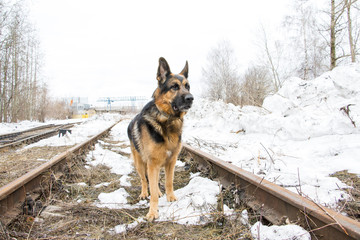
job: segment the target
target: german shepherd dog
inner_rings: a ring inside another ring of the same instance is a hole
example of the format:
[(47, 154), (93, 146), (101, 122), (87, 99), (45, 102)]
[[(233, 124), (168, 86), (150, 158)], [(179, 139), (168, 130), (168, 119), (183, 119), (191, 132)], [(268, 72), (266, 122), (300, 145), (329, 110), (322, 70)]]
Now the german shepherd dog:
[(139, 198), (144, 199), (149, 196), (146, 176), (148, 177), (150, 190), (150, 206), (149, 211), (146, 217), (148, 221), (152, 221), (158, 217), (158, 199), (162, 194), (159, 188), (159, 175), (161, 167), (165, 167), (165, 185), (167, 200), (171, 202), (177, 200), (173, 190), (173, 181), (175, 164), (179, 153), (181, 149), (181, 140), (183, 121), (183, 117), (191, 107), (194, 98), (190, 91), (190, 86), (188, 80), (188, 64), (187, 60), (183, 70), (178, 74), (171, 73), (170, 68), (166, 60), (161, 57), (159, 63), (157, 74), (158, 86), (153, 94), (153, 98), (131, 122), (128, 127), (128, 135), (131, 145), (132, 156), (138, 173), (141, 179), (142, 189)]

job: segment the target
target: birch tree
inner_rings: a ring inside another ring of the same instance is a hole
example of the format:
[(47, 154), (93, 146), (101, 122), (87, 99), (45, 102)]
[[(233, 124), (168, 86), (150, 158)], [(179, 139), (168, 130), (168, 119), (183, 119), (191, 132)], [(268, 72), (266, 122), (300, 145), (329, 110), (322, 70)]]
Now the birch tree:
[(263, 101), (267, 95), (271, 92), (272, 88), (271, 83), (271, 79), (269, 71), (265, 67), (261, 66), (250, 66), (245, 72), (242, 82), (241, 89), (241, 105), (249, 105), (262, 106)]
[(0, 0), (0, 98), (0, 122), (18, 121), (27, 119), (32, 120), (36, 120), (40, 118), (39, 100), (42, 89), (47, 87), (38, 79), (40, 69), (40, 64), (39, 43), (36, 36), (36, 32), (31, 24), (27, 21), (26, 11), (23, 9), (22, 2), (11, 4), (4, 1)]
[(209, 53), (207, 60), (207, 64), (202, 70), (202, 76), (203, 80), (206, 84), (206, 87), (204, 95), (212, 100), (222, 100), (227, 103), (232, 103), (236, 105), (240, 105), (240, 78), (237, 69), (236, 57), (229, 41), (223, 41), (218, 43), (217, 47), (212, 49)]
[[(359, 28), (353, 28), (353, 24), (358, 25), (356, 19), (358, 18), (353, 18), (352, 13), (353, 10), (359, 10), (357, 4), (358, 0), (330, 0), (330, 12), (326, 12), (329, 16), (330, 22), (326, 28), (329, 33), (330, 62), (330, 69), (332, 69), (338, 65), (339, 61), (345, 61), (350, 58), (352, 63), (356, 61), (356, 55), (358, 55), (357, 42), (359, 38)], [(345, 50), (347, 49), (346, 45), (350, 46), (348, 47), (349, 51)]]
[[(356, 62), (356, 57), (357, 53), (356, 44), (359, 37), (360, 32), (358, 28), (353, 29), (353, 20), (352, 15), (351, 13), (353, 9), (358, 10), (359, 10), (359, 7), (355, 4), (357, 4), (358, 0), (344, 0), (344, 6), (346, 9), (346, 17), (347, 21), (348, 37), (349, 45), (351, 60), (352, 63)], [(354, 39), (354, 34), (355, 36), (355, 42)]]
[(283, 23), (288, 33), (289, 37), (287, 44), (287, 47), (291, 53), (288, 57), (289, 61), (293, 60), (293, 72), (296, 72), (299, 77), (306, 80), (315, 78), (328, 69), (327, 64), (325, 61), (327, 57), (326, 48), (326, 44), (320, 35), (317, 17), (318, 10), (314, 8), (311, 2), (307, 0), (295, 0), (293, 3), (293, 14), (286, 16)]

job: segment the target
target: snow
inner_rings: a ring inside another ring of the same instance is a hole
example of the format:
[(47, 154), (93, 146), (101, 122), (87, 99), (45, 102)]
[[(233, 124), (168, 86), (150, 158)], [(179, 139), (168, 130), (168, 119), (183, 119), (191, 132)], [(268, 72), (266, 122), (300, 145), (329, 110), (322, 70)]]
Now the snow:
[(53, 124), (60, 125), (62, 124), (79, 123), (86, 121), (88, 119), (69, 119), (65, 120), (49, 120), (43, 123), (44, 122), (33, 121), (29, 121), (27, 120), (16, 123), (0, 123), (0, 135), (10, 133), (27, 130), (28, 129), (46, 125)]
[(34, 128), (43, 125), (42, 123), (34, 121), (21, 121), (23, 122), (15, 123), (1, 123), (0, 126), (0, 134), (4, 134), (21, 131), (31, 128)]
[(351, 65), (337, 68), (313, 80), (307, 81), (296, 78), (292, 78), (286, 81), (281, 89), (275, 94), (266, 98), (262, 107), (247, 106), (242, 108), (219, 101), (213, 102), (203, 99), (198, 99), (185, 118), (184, 141), (191, 145), (216, 156), (279, 185), (283, 186), (296, 193), (300, 192), (304, 195), (317, 202), (335, 208), (338, 201), (350, 197), (339, 188), (348, 187), (336, 178), (328, 176), (336, 171), (345, 170), (356, 174), (360, 174), (359, 158), (360, 154), (360, 133), (359, 128), (354, 126), (348, 116), (340, 108), (350, 105), (350, 117), (358, 126), (360, 122), (360, 65)]
[(61, 137), (57, 135), (40, 141), (29, 145), (25, 148), (39, 147), (46, 146), (71, 146), (82, 142), (99, 133), (112, 125), (120, 119), (120, 114), (105, 114), (103, 115), (97, 115), (82, 121), (80, 124), (75, 125), (70, 129), (72, 130), (71, 134), (67, 132), (65, 136)]
[(205, 223), (201, 220), (206, 218), (208, 213), (215, 210), (217, 204), (217, 200), (216, 196), (220, 193), (220, 188), (218, 183), (209, 179), (201, 177), (193, 177), (190, 181), (186, 187), (179, 189), (174, 192), (178, 200), (173, 202), (167, 202), (165, 195), (159, 199), (159, 221), (173, 221), (181, 224), (185, 224), (189, 225), (194, 224)]
[(252, 236), (254, 239), (263, 240), (311, 240), (311, 238), (310, 233), (309, 233), (300, 227), (296, 225), (288, 224), (290, 225), (280, 226), (271, 226), (269, 227), (261, 224), (261, 222), (256, 222), (251, 228), (251, 232)]
[(114, 191), (115, 192), (107, 193), (101, 193), (98, 197), (99, 201), (100, 199), (100, 204), (109, 208), (122, 208), (122, 205), (127, 203), (127, 199), (126, 199), (129, 195), (124, 188), (121, 188)]
[[(330, 175), (337, 171), (345, 170), (360, 175), (360, 132), (358, 126), (360, 122), (360, 65), (351, 65), (336, 68), (313, 80), (305, 81), (298, 78), (289, 78), (277, 93), (265, 99), (262, 107), (246, 106), (242, 108), (219, 101), (213, 102), (203, 99), (196, 99), (193, 106), (185, 118), (183, 140), (189, 144), (297, 193), (301, 194), (319, 203), (335, 208), (338, 200), (350, 198), (341, 188), (349, 187)], [(193, 173), (188, 185), (175, 191), (178, 201), (168, 203), (165, 195), (159, 199), (159, 222), (168, 220), (183, 224), (199, 224), (204, 223), (209, 212), (215, 209), (220, 188), (218, 183), (199, 176), (199, 173)], [(128, 203), (125, 187), (131, 186), (129, 174), (135, 170), (131, 159), (104, 148), (107, 143), (100, 141), (87, 156), (87, 162), (89, 166), (104, 164), (110, 167), (111, 172), (119, 174), (120, 188), (112, 192), (99, 194), (96, 205), (100, 207), (117, 208), (145, 208), (149, 206), (148, 200), (144, 200), (134, 205)], [(103, 130), (118, 121), (120, 114), (105, 114), (87, 119), (72, 128), (72, 133), (60, 138), (57, 136), (26, 146), (30, 148), (36, 146), (65, 146), (79, 143)], [(267, 227), (258, 222), (251, 227), (254, 239), (310, 239), (309, 234), (299, 226), (293, 225)], [(124, 118), (111, 130), (109, 138), (119, 142), (116, 147), (123, 152), (130, 153), (130, 147), (124, 148), (124, 144), (128, 145), (126, 129), (131, 117)], [(17, 124), (0, 123), (0, 134), (24, 129), (41, 125), (41, 123), (25, 121)], [(118, 234), (134, 227), (144, 219), (138, 219), (130, 224), (122, 224), (115, 227), (113, 233)], [(242, 223), (249, 225), (247, 212), (242, 212)], [(350, 108), (349, 116), (340, 108)], [(225, 213), (233, 212), (224, 205)], [(110, 183), (102, 183), (95, 187), (105, 186)], [(180, 167), (184, 164), (178, 161), (176, 166)]]
[(90, 165), (95, 166), (102, 164), (107, 166), (110, 167), (112, 173), (118, 174), (121, 175), (126, 175), (130, 174), (133, 170), (132, 160), (121, 155), (110, 150), (104, 149), (98, 144), (95, 145), (95, 150), (90, 152), (87, 156), (87, 160)]
[(136, 219), (138, 220), (130, 224), (121, 224), (114, 227), (113, 233), (116, 234), (127, 233), (125, 232), (136, 227), (139, 223), (144, 222), (146, 221), (142, 218), (138, 219)]

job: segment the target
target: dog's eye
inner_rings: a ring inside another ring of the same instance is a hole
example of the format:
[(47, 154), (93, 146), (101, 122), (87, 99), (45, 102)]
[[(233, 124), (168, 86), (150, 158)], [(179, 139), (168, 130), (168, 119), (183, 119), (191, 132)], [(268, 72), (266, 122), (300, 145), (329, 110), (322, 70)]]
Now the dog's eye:
[(185, 85), (185, 88), (188, 90), (190, 90), (190, 86), (187, 82)]
[(174, 90), (179, 90), (179, 85), (178, 84), (175, 84), (170, 88)]

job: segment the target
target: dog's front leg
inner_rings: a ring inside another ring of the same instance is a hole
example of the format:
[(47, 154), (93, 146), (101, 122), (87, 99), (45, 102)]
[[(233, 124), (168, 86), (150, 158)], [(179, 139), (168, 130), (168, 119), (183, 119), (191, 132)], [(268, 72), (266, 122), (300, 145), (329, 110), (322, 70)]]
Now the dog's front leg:
[(177, 154), (174, 154), (171, 158), (165, 165), (165, 185), (166, 191), (167, 201), (172, 202), (172, 201), (176, 201), (177, 199), (174, 193), (173, 188), (174, 171), (177, 158)]
[(158, 206), (159, 192), (158, 181), (159, 177), (160, 167), (157, 163), (153, 163), (151, 159), (148, 163), (148, 174), (150, 189), (150, 206), (149, 211), (146, 217), (148, 221), (152, 221), (157, 218), (158, 218)]

